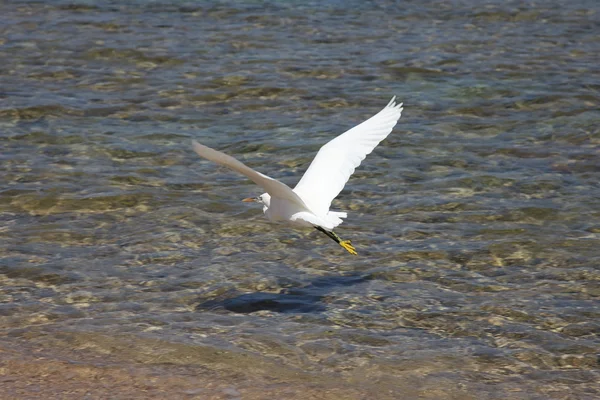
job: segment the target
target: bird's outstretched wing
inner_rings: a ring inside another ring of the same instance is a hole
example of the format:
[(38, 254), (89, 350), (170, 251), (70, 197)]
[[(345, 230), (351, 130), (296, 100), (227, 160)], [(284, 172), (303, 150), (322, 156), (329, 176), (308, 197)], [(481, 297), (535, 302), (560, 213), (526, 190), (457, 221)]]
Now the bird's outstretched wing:
[(307, 205), (303, 201), (290, 187), (283, 183), (254, 170), (232, 157), (226, 154), (203, 145), (195, 141), (192, 141), (194, 151), (200, 156), (216, 163), (227, 167), (244, 175), (255, 183), (263, 188), (270, 196), (290, 201), (308, 209)]
[(317, 215), (326, 215), (333, 199), (341, 192), (349, 178), (367, 155), (384, 139), (388, 136), (399, 119), (403, 110), (402, 103), (396, 105), (394, 96), (387, 106), (371, 118), (330, 141), (321, 148), (294, 190)]

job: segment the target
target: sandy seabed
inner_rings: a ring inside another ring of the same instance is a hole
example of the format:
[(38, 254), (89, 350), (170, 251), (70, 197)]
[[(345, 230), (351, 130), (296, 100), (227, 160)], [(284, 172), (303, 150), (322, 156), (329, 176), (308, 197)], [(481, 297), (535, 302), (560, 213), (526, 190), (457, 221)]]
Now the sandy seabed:
[(233, 372), (211, 371), (201, 367), (184, 367), (173, 365), (148, 366), (137, 363), (125, 363), (110, 356), (101, 356), (84, 352), (62, 352), (45, 350), (41, 351), (25, 347), (19, 347), (9, 344), (0, 344), (0, 391), (3, 400), (48, 399), (227, 399), (257, 399), (274, 398), (297, 399), (354, 399), (365, 398), (368, 394), (355, 389), (349, 389), (338, 386), (333, 382), (329, 385), (320, 383), (313, 386), (309, 384), (270, 382), (268, 378), (251, 377)]

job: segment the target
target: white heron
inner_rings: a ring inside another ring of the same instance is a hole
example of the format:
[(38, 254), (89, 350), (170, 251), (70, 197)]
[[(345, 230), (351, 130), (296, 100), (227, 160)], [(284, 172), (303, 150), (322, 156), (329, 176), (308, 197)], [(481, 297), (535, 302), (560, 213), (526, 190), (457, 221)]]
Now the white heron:
[(307, 170), (294, 189), (279, 181), (254, 170), (231, 156), (193, 141), (193, 149), (199, 156), (243, 174), (267, 192), (255, 198), (246, 198), (241, 201), (259, 203), (263, 205), (263, 212), (270, 221), (287, 223), (297, 227), (312, 227), (324, 233), (354, 256), (358, 254), (349, 240), (343, 240), (333, 231), (347, 216), (347, 212), (329, 211), (332, 200), (341, 192), (349, 178), (364, 159), (383, 140), (389, 135), (401, 116), (403, 103), (396, 104), (394, 96), (387, 106), (374, 116), (337, 137), (321, 147)]

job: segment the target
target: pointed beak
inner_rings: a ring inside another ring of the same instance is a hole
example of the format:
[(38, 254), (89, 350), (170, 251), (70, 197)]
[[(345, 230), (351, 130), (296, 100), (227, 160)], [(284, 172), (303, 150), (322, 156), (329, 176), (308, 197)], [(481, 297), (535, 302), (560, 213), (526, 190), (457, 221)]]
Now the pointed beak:
[(257, 200), (254, 198), (246, 198), (241, 201), (243, 202), (254, 202)]

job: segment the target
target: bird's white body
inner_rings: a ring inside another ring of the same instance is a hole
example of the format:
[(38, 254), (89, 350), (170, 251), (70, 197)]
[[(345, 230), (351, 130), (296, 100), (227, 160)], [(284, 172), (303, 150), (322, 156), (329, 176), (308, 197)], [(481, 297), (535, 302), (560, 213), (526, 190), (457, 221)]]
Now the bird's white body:
[(260, 201), (263, 205), (263, 212), (268, 219), (273, 222), (281, 222), (300, 227), (307, 227), (320, 226), (326, 229), (332, 229), (343, 222), (341, 218), (346, 218), (347, 213), (343, 212), (328, 211), (326, 215), (322, 216), (317, 215), (309, 209), (295, 203), (275, 197), (271, 197), (266, 193), (259, 197)]
[(293, 190), (283, 183), (254, 170), (232, 157), (194, 141), (193, 147), (197, 154), (204, 158), (228, 167), (246, 176), (268, 192), (253, 200), (263, 204), (264, 215), (271, 221), (287, 223), (299, 227), (318, 227), (330, 231), (343, 222), (341, 218), (346, 218), (346, 212), (329, 211), (332, 200), (339, 194), (354, 171), (365, 157), (384, 139), (388, 136), (401, 116), (402, 104), (395, 104), (395, 96), (385, 108), (371, 118), (330, 141), (321, 148), (304, 175)]

